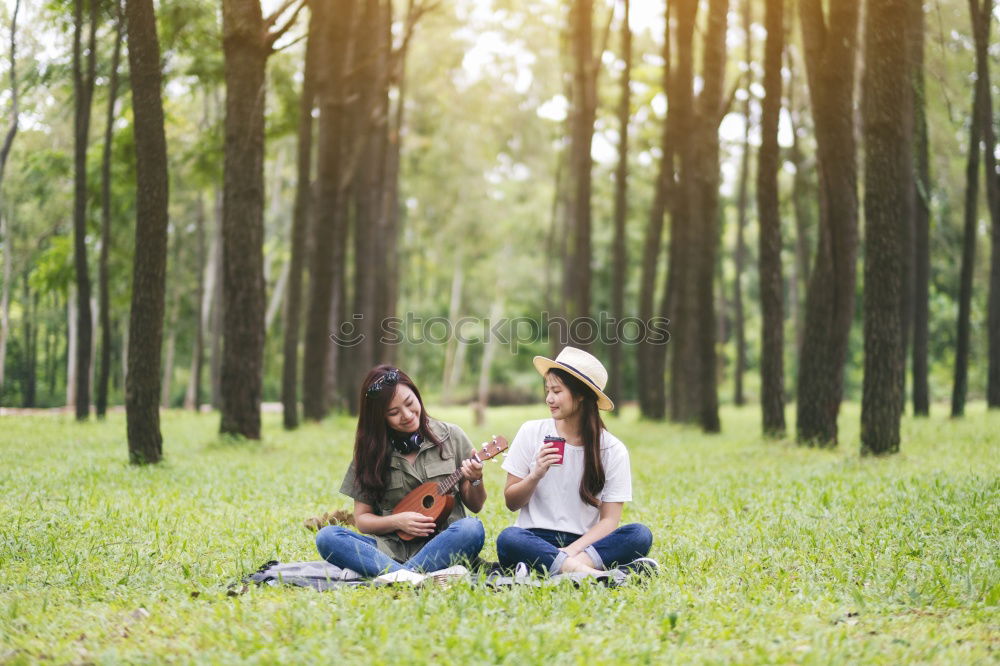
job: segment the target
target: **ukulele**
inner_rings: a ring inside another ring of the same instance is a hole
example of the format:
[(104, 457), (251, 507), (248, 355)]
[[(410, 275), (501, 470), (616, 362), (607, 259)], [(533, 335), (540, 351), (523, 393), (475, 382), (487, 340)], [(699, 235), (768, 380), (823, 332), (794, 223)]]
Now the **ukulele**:
[[(457, 487), (463, 477), (460, 468), (440, 482), (427, 481), (411, 491), (397, 504), (391, 513), (396, 514), (409, 511), (414, 511), (435, 519), (437, 532), (445, 528), (447, 519), (454, 506)], [(491, 459), (508, 449), (509, 445), (504, 436), (494, 436), (490, 442), (484, 444), (482, 448), (468, 459), (482, 463)], [(396, 534), (406, 542), (419, 537), (399, 529)]]

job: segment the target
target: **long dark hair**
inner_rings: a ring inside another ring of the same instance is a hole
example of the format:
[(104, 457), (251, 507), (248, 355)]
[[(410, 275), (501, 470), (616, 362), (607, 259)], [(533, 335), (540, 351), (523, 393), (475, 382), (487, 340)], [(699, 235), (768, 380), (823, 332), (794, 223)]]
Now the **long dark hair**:
[(601, 438), (605, 427), (597, 405), (597, 395), (581, 380), (560, 368), (553, 368), (548, 371), (558, 378), (575, 398), (582, 398), (580, 405), (580, 434), (584, 450), (584, 470), (579, 489), (579, 496), (585, 503), (598, 508), (601, 502), (596, 498), (604, 488), (606, 478), (600, 452)]
[[(423, 439), (440, 446), (440, 442), (428, 427), (429, 416), (424, 406), (419, 390), (410, 377), (403, 371), (386, 364), (380, 364), (369, 371), (362, 383), (359, 401), (359, 414), (354, 451), (355, 479), (361, 490), (376, 498), (381, 497), (385, 489), (392, 450), (389, 428), (386, 421), (385, 414), (394, 396), (397, 385), (404, 385), (412, 390), (421, 408), (418, 429)], [(376, 382), (380, 382), (379, 388), (372, 388)]]

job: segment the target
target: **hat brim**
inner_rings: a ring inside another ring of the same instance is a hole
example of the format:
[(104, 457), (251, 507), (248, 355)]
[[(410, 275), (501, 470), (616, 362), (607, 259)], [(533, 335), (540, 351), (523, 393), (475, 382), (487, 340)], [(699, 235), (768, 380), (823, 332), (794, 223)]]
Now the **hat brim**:
[(559, 369), (575, 377), (583, 382), (588, 388), (594, 392), (598, 399), (597, 402), (598, 409), (605, 411), (610, 411), (614, 409), (614, 403), (603, 391), (596, 387), (590, 379), (586, 377), (576, 370), (566, 365), (542, 356), (537, 356), (533, 358), (533, 363), (537, 371), (544, 377), (551, 368)]

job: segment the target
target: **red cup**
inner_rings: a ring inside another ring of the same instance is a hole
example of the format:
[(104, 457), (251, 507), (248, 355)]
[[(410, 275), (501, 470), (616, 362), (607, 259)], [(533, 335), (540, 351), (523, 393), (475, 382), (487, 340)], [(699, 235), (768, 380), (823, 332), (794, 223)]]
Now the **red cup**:
[(546, 436), (544, 439), (544, 447), (549, 448), (555, 447), (559, 455), (559, 460), (551, 465), (553, 466), (562, 465), (563, 461), (566, 441), (565, 438), (554, 436)]

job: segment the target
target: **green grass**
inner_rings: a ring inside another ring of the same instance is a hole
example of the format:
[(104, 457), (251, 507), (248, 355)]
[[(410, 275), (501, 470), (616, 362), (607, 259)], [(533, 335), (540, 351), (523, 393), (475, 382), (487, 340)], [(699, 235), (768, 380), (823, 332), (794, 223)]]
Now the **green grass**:
[[(58, 662), (219, 662), (609, 664), (621, 662), (796, 663), (998, 663), (1000, 653), (1000, 415), (976, 406), (964, 421), (906, 419), (901, 454), (885, 459), (859, 458), (856, 405), (844, 406), (840, 449), (820, 450), (760, 439), (757, 409), (723, 410), (724, 435), (712, 437), (673, 425), (642, 423), (630, 410), (607, 425), (631, 447), (635, 501), (626, 506), (625, 520), (650, 524), (663, 574), (650, 583), (617, 589), (596, 587), (495, 590), (461, 584), (445, 589), (343, 589), (321, 594), (298, 588), (254, 588), (241, 597), (226, 597), (226, 585), (270, 559), (317, 559), (311, 535), (300, 524), (311, 515), (351, 505), (337, 491), (350, 454), (354, 422), (342, 416), (286, 434), (277, 415), (266, 415), (264, 441), (237, 445), (218, 441), (218, 415), (164, 414), (166, 463), (145, 469), (127, 466), (123, 414), (112, 415), (106, 423), (75, 424), (66, 416), (3, 417), (0, 425), (0, 663)], [(496, 557), (492, 539), (512, 518), (500, 500), (503, 470), (487, 467), (486, 558)], [(493, 409), (488, 427), (466, 429), (477, 443), (495, 432), (512, 436), (523, 420), (545, 416), (543, 408)], [(437, 409), (431, 413), (466, 426), (472, 419), (468, 409)]]

